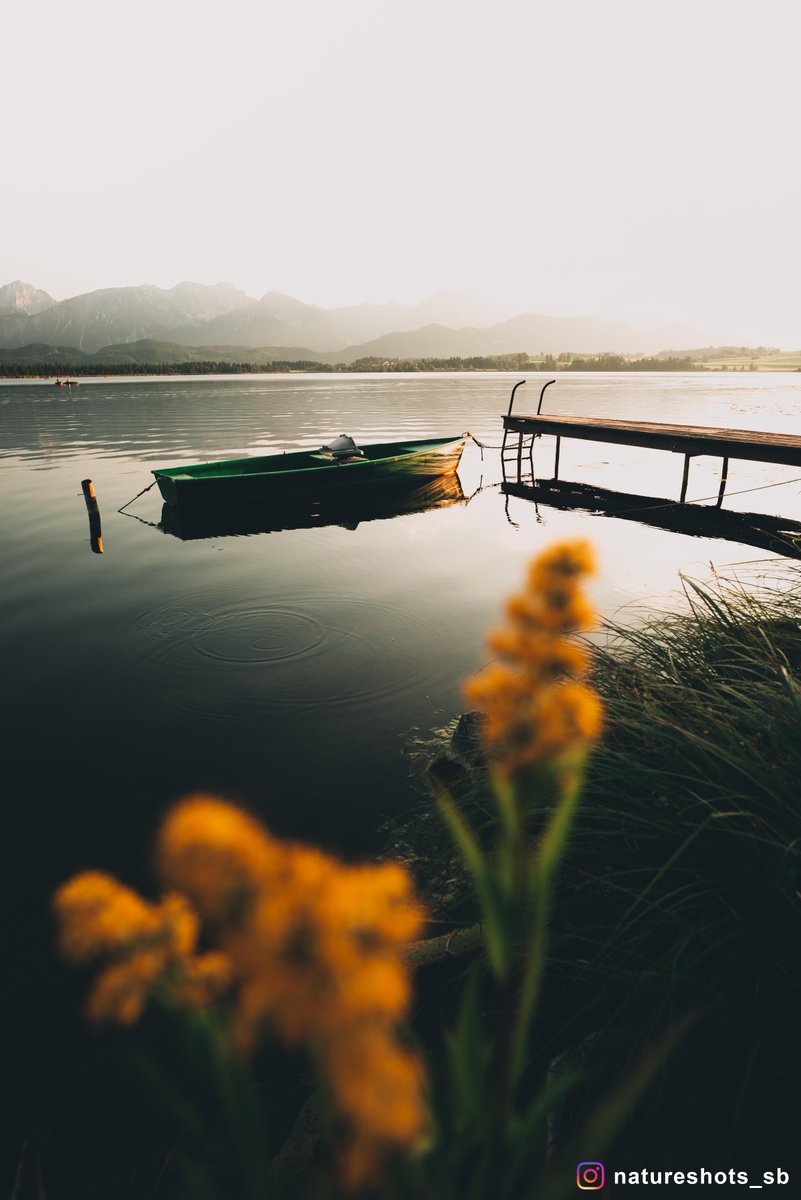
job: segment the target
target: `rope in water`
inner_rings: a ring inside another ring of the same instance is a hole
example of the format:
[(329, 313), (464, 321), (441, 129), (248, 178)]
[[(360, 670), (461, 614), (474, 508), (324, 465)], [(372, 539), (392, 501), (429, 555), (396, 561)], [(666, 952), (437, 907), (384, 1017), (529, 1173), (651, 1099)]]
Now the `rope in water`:
[(475, 435), (468, 431), (466, 434), (480, 449), (481, 453), (481, 459), (483, 462), (483, 450), (488, 449), (499, 450), (504, 449), (502, 445), (486, 443), (478, 439)]
[(120, 514), (133, 503), (137, 499), (151, 489), (158, 482), (155, 479), (153, 482), (139, 492), (120, 508), (117, 510)]

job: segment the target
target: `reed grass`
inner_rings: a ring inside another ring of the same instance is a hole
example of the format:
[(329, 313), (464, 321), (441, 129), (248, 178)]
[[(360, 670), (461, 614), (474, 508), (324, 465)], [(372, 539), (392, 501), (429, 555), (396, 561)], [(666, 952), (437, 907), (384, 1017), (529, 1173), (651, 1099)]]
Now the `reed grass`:
[(554, 1052), (577, 1053), (595, 1087), (642, 1051), (671, 1015), (695, 1014), (694, 1028), (665, 1066), (658, 1088), (630, 1124), (619, 1154), (645, 1162), (749, 1160), (756, 1166), (788, 1154), (799, 1139), (797, 1104), (801, 1058), (801, 788), (801, 598), (796, 571), (756, 585), (721, 582), (713, 589), (686, 582), (687, 610), (630, 628), (612, 628), (609, 645), (597, 654), (596, 683), (608, 710), (607, 735), (591, 761), (576, 829), (555, 907), (550, 975), (551, 1006), (540, 1030), (549, 1032)]

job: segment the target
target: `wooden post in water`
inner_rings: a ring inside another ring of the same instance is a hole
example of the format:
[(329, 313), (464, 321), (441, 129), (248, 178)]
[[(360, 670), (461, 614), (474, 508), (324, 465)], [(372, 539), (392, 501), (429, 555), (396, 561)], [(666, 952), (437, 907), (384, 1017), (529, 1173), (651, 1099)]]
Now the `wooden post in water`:
[(90, 514), (99, 511), (96, 495), (93, 483), (91, 479), (86, 479), (81, 481), (82, 490), (86, 504), (87, 510)]
[(104, 554), (100, 514), (98, 503), (92, 479), (81, 480), (81, 486), (89, 517), (90, 543), (93, 553)]

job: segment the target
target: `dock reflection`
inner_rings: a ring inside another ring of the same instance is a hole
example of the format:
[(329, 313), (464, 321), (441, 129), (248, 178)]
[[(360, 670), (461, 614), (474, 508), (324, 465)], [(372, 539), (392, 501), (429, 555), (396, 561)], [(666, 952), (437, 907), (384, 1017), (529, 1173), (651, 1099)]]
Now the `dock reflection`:
[(758, 513), (746, 513), (723, 510), (719, 507), (682, 503), (663, 498), (618, 492), (589, 485), (545, 479), (532, 484), (507, 481), (501, 485), (503, 494), (564, 510), (575, 509), (605, 515), (691, 536), (729, 540), (795, 559), (801, 559), (801, 523), (786, 518)]
[(240, 536), (337, 525), (351, 530), (368, 521), (385, 520), (453, 505), (466, 501), (458, 476), (454, 474), (411, 486), (406, 485), (362, 495), (332, 496), (318, 501), (295, 499), (282, 502), (270, 501), (263, 504), (212, 506), (185, 508), (163, 504), (159, 529), (184, 541), (232, 536)]

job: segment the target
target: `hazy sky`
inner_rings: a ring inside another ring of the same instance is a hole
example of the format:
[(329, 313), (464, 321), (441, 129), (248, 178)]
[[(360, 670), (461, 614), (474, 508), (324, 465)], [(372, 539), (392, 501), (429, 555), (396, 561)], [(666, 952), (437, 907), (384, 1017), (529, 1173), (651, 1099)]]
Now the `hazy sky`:
[(150, 282), (166, 288), (182, 280), (230, 281), (256, 297), (273, 288), (324, 306), (394, 298), (415, 303), (441, 287), (466, 290), (516, 310), (618, 317), (642, 327), (675, 320), (720, 337), (801, 347), (801, 4), (791, 0), (485, 0), (253, 0), (148, 0), (112, 5), (106, 0), (41, 0), (4, 5), (0, 66), (2, 114), (0, 284), (21, 277), (61, 298), (94, 288)]

